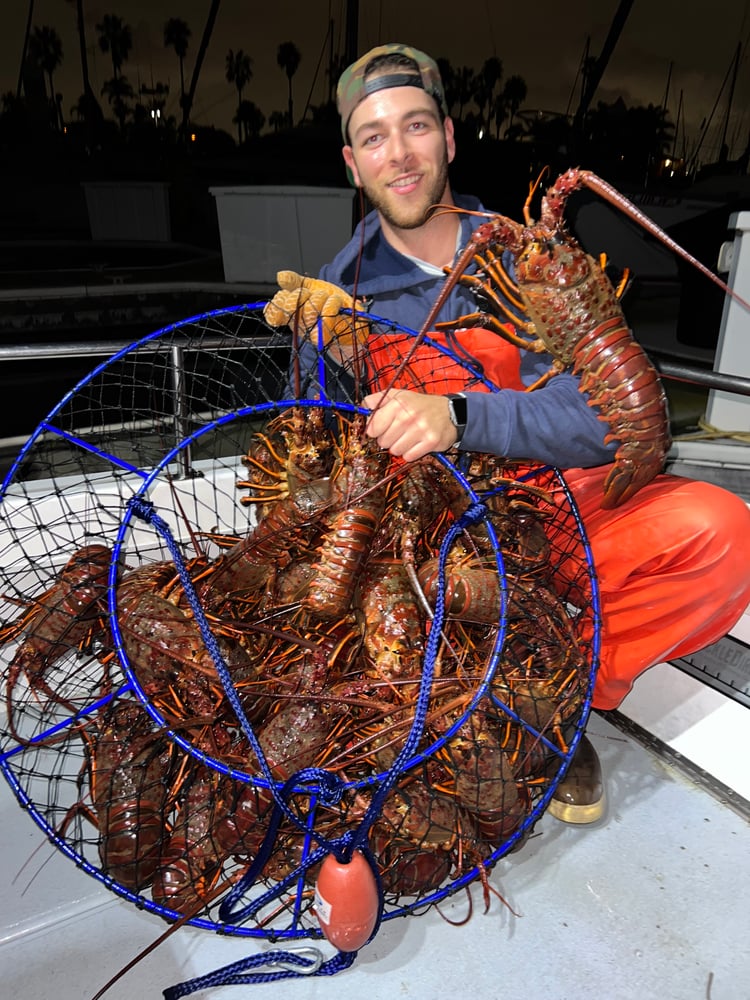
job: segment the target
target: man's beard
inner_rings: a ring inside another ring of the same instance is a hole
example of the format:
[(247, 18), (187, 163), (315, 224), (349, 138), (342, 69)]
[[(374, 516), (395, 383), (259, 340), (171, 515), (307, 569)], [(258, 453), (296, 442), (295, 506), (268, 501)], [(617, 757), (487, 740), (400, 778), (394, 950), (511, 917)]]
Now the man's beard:
[[(427, 197), (422, 206), (409, 205), (399, 206), (397, 198), (388, 199), (384, 196), (365, 187), (364, 192), (372, 205), (392, 227), (407, 230), (416, 229), (422, 226), (430, 216), (433, 206), (439, 203), (444, 195), (448, 179), (448, 164), (447, 153), (444, 151), (437, 173), (432, 184), (426, 192)], [(394, 200), (397, 204), (394, 210)]]

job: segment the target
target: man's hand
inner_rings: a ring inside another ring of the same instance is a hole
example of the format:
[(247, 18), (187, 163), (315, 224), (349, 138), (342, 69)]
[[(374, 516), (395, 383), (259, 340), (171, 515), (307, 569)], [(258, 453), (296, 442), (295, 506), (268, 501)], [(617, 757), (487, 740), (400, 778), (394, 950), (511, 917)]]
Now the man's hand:
[(276, 275), (280, 289), (264, 308), (264, 317), (271, 327), (288, 326), (303, 337), (311, 336), (315, 343), (317, 339), (317, 321), (321, 319), (323, 346), (337, 348), (342, 356), (350, 355), (355, 337), (359, 344), (364, 344), (369, 332), (367, 321), (357, 319), (356, 326), (351, 315), (340, 315), (341, 309), (354, 309), (354, 300), (347, 292), (335, 285), (318, 279), (302, 276), (292, 271), (281, 271)]
[(454, 445), (457, 439), (457, 430), (450, 418), (447, 397), (425, 394), (405, 390), (391, 389), (370, 394), (364, 397), (361, 404), (373, 411), (367, 421), (366, 432), (371, 438), (377, 439), (379, 445), (395, 456), (403, 457), (407, 461), (414, 461), (432, 452), (442, 452)]

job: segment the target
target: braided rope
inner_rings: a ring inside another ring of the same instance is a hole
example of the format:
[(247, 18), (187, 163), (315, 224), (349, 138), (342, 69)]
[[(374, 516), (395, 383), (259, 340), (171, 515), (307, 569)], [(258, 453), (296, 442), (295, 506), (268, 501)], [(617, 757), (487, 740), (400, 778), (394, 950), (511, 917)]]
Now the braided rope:
[[(399, 753), (373, 796), (364, 816), (355, 829), (330, 840), (304, 826), (288, 805), (287, 798), (301, 783), (315, 783), (317, 795), (324, 804), (332, 805), (340, 800), (344, 787), (341, 778), (322, 768), (305, 768), (296, 772), (278, 789), (260, 744), (239, 700), (230, 675), (187, 570), (182, 554), (166, 523), (156, 512), (152, 502), (136, 494), (128, 503), (131, 513), (154, 527), (168, 547), (206, 647), (212, 658), (228, 699), (258, 760), (275, 804), (267, 832), (258, 854), (241, 880), (232, 887), (220, 905), (219, 916), (222, 921), (250, 919), (271, 901), (277, 898), (306, 871), (331, 853), (342, 863), (349, 862), (355, 849), (364, 855), (375, 875), (379, 898), (378, 919), (370, 939), (378, 932), (383, 905), (383, 896), (376, 866), (367, 842), (369, 830), (378, 817), (386, 799), (418, 745), (424, 730), (438, 649), (445, 615), (445, 579), (448, 554), (456, 538), (468, 526), (476, 523), (486, 515), (485, 505), (475, 501), (450, 527), (440, 548), (438, 564), (438, 582), (434, 617), (426, 645), (420, 686), (411, 728)], [(265, 982), (308, 975), (333, 975), (352, 964), (358, 952), (340, 952), (332, 959), (317, 965), (290, 952), (273, 952), (266, 955), (248, 957), (205, 976), (190, 980), (162, 992), (166, 1000), (173, 1000), (211, 986)], [(237, 910), (236, 905), (255, 883), (270, 855), (282, 815), (317, 841), (318, 845), (293, 871), (263, 894)], [(246, 969), (266, 965), (284, 963), (282, 971), (245, 973)]]

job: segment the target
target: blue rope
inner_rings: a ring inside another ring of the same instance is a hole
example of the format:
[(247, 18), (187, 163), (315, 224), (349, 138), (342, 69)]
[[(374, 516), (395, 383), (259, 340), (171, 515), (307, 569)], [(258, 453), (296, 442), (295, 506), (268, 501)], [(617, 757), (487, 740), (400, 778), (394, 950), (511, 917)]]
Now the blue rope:
[[(255, 916), (266, 905), (279, 896), (305, 872), (333, 852), (340, 861), (344, 847), (343, 841), (352, 835), (348, 833), (341, 838), (330, 841), (306, 827), (302, 827), (305, 833), (314, 837), (319, 843), (319, 847), (307, 855), (294, 870), (259, 897), (250, 901), (238, 910), (237, 905), (249, 889), (253, 887), (270, 856), (274, 846), (278, 829), (282, 816), (281, 810), (275, 806), (263, 841), (254, 860), (238, 883), (229, 890), (219, 907), (219, 917), (224, 922), (242, 922)], [(279, 794), (284, 803), (287, 797), (301, 781), (314, 781), (323, 785), (337, 779), (337, 798), (319, 796), (327, 805), (336, 803), (340, 797), (341, 782), (329, 772), (319, 768), (308, 768), (297, 772), (284, 784)], [(295, 816), (296, 825), (301, 825)]]
[(369, 828), (379, 815), (386, 798), (400, 776), (405, 765), (416, 750), (423, 731), (428, 709), (434, 671), (445, 615), (445, 579), (448, 554), (456, 537), (469, 525), (476, 523), (486, 514), (486, 508), (480, 503), (473, 503), (447, 531), (439, 552), (438, 573), (438, 584), (435, 601), (435, 611), (425, 649), (423, 671), (412, 726), (403, 746), (378, 790), (373, 796), (369, 807), (355, 835), (355, 846), (361, 847), (361, 840), (367, 835)]
[(210, 628), (205, 613), (196, 593), (179, 547), (175, 541), (166, 522), (156, 513), (152, 502), (137, 496), (130, 499), (128, 505), (134, 514), (153, 526), (162, 537), (169, 549), (182, 583), (184, 592), (195, 618), (205, 645), (214, 663), (231, 705), (257, 757), (264, 777), (269, 784), (271, 792), (278, 806), (290, 821), (299, 826), (299, 821), (276, 791), (276, 783), (270, 771), (261, 746), (255, 735), (237, 694), (229, 672), (217, 642)]
[[(306, 871), (332, 853), (340, 863), (347, 863), (356, 849), (362, 853), (373, 871), (379, 893), (379, 914), (382, 914), (383, 896), (376, 865), (367, 841), (369, 829), (379, 816), (386, 798), (398, 780), (405, 766), (416, 750), (424, 730), (438, 649), (445, 616), (445, 574), (448, 555), (455, 539), (467, 526), (483, 519), (487, 510), (482, 503), (473, 503), (449, 529), (441, 546), (438, 563), (438, 582), (434, 616), (425, 648), (424, 665), (411, 729), (400, 751), (371, 800), (369, 807), (355, 830), (346, 831), (341, 837), (329, 840), (305, 826), (289, 807), (287, 799), (301, 783), (313, 782), (320, 801), (327, 806), (336, 804), (343, 794), (344, 784), (338, 776), (321, 768), (305, 768), (295, 773), (278, 789), (260, 745), (246, 716), (215, 638), (212, 633), (180, 551), (165, 521), (157, 515), (152, 502), (138, 496), (131, 498), (128, 506), (135, 515), (154, 526), (168, 546), (205, 645), (214, 662), (228, 698), (257, 758), (275, 803), (268, 829), (258, 854), (243, 877), (228, 893), (219, 908), (220, 920), (247, 920), (280, 895)], [(289, 969), (289, 965), (305, 965), (297, 959), (289, 959), (294, 953), (272, 953), (274, 962), (284, 961), (287, 967), (278, 972), (245, 974), (244, 970), (269, 963), (268, 955), (249, 957), (206, 976), (181, 984), (164, 991), (165, 1000), (172, 1000), (207, 987), (227, 984), (263, 982), (307, 975), (332, 975), (352, 965), (357, 953), (338, 952), (335, 958), (314, 968)], [(293, 871), (263, 894), (237, 911), (235, 906), (257, 879), (270, 856), (282, 815), (320, 844)], [(370, 939), (377, 933), (380, 923), (379, 917)]]
[[(197, 991), (225, 985), (267, 983), (292, 978), (300, 978), (308, 975), (331, 976), (350, 967), (356, 958), (356, 952), (339, 952), (332, 958), (324, 962), (313, 956), (317, 949), (306, 948), (302, 951), (309, 953), (309, 956), (291, 951), (273, 951), (240, 960), (204, 976), (195, 978), (164, 990), (163, 994), (164, 1000), (177, 1000)], [(279, 971), (259, 972), (247, 972), (248, 969), (256, 969), (267, 965), (276, 966)]]

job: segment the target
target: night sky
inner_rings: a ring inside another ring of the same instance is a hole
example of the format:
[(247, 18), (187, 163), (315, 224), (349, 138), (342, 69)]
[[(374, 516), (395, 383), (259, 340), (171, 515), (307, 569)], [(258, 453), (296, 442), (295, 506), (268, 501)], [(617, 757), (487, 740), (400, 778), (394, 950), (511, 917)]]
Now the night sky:
[[(359, 51), (385, 41), (407, 41), (459, 67), (465, 65), (478, 69), (488, 56), (501, 58), (505, 77), (518, 73), (527, 81), (528, 95), (524, 109), (574, 110), (579, 93), (576, 78), (588, 36), (592, 55), (600, 52), (618, 5), (617, 0), (575, 0), (569, 3), (538, 1), (532, 4), (479, 0), (470, 5), (438, 0), (369, 0), (360, 4)], [(627, 104), (667, 104), (672, 121), (676, 123), (681, 91), (688, 154), (697, 140), (703, 119), (710, 118), (714, 127), (702, 146), (703, 158), (715, 156), (723, 125), (737, 43), (745, 48), (750, 36), (750, 0), (686, 0), (636, 0), (595, 100), (611, 101), (621, 96)], [(236, 91), (223, 76), (227, 50), (242, 48), (253, 59), (253, 78), (242, 96), (255, 102), (266, 116), (287, 106), (287, 80), (275, 60), (279, 43), (292, 40), (303, 55), (293, 85), (296, 118), (308, 103), (321, 104), (327, 97), (328, 23), (334, 21), (334, 46), (343, 52), (345, 0), (280, 0), (259, 4), (244, 0), (223, 0), (197, 92), (193, 118), (198, 123), (236, 131), (231, 123), (236, 107)], [(85, 0), (91, 79), (96, 92), (111, 75), (109, 57), (98, 50), (95, 25), (106, 14), (117, 14), (131, 26), (134, 44), (123, 71), (135, 89), (161, 82), (171, 85), (167, 111), (177, 113), (180, 75), (176, 55), (163, 47), (163, 24), (171, 15), (183, 18), (191, 26), (192, 36), (186, 60), (186, 84), (190, 78), (210, 0)], [(67, 115), (82, 91), (74, 6), (61, 0), (35, 0), (34, 24), (55, 27), (63, 42), (64, 61), (55, 78), (56, 91), (63, 93), (63, 111)], [(15, 91), (27, 10), (27, 0), (4, 0), (0, 17), (0, 93)], [(742, 55), (727, 136), (732, 157), (745, 147), (750, 126), (750, 67)]]

